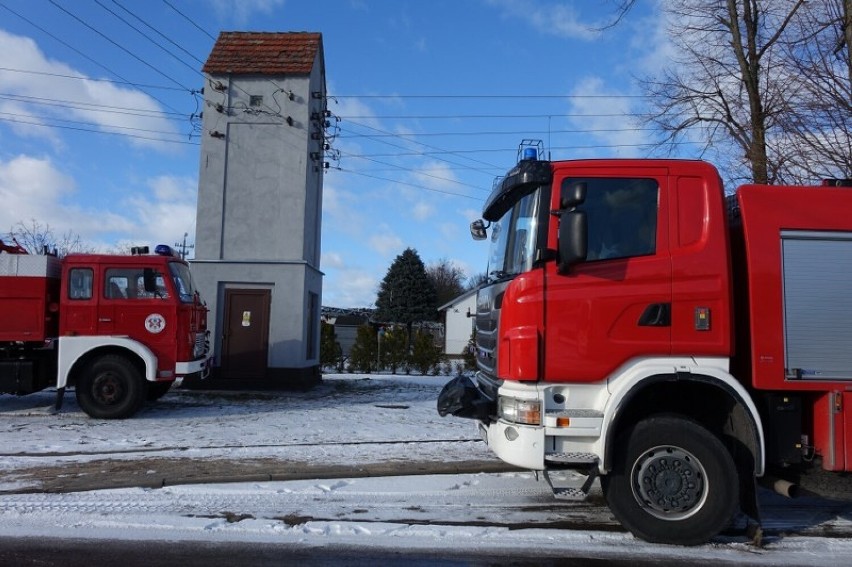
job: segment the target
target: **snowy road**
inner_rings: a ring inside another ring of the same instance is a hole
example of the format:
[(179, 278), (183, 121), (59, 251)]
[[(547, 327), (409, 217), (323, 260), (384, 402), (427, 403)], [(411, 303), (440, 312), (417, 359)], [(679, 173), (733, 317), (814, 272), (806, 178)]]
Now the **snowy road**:
[[(474, 438), (471, 421), (437, 417), (434, 400), (446, 378), (342, 376), (328, 377), (319, 389), (306, 393), (235, 393), (173, 392), (134, 419), (116, 422), (89, 419), (70, 400), (58, 415), (50, 412), (51, 394), (0, 399), (0, 452), (0, 560), (3, 542), (56, 541), (56, 550), (71, 541), (126, 542), (133, 550), (141, 542), (179, 541), (185, 544), (253, 544), (291, 549), (346, 547), (362, 555), (413, 550), (456, 557), (461, 552), (525, 560), (570, 557), (668, 564), (705, 563), (772, 565), (845, 565), (852, 556), (852, 504), (818, 499), (787, 500), (768, 492), (760, 493), (766, 533), (762, 547), (753, 546), (736, 528), (706, 545), (688, 549), (646, 544), (625, 533), (613, 520), (596, 490), (585, 502), (555, 501), (548, 486), (524, 472), (369, 477), (344, 474), (372, 464), (402, 469), (424, 463), (444, 466), (496, 462), (485, 446)], [(118, 489), (46, 494), (46, 479), (70, 476), (101, 486), (124, 470), (141, 478), (158, 479), (163, 461), (202, 471), (218, 463), (257, 464), (257, 473), (283, 468), (335, 468), (339, 478), (209, 484), (164, 483)], [(568, 477), (567, 482), (580, 484), (580, 477)]]
[(29, 537), (105, 541), (179, 541), (183, 544), (236, 542), (293, 546), (345, 547), (365, 552), (401, 550), (456, 553), (460, 550), (486, 556), (521, 558), (591, 557), (621, 561), (631, 558), (668, 564), (711, 561), (734, 565), (807, 565), (844, 564), (852, 554), (852, 505), (820, 501), (788, 501), (768, 493), (762, 493), (767, 530), (762, 547), (755, 547), (735, 530), (707, 545), (691, 548), (645, 544), (624, 532), (613, 520), (596, 493), (586, 502), (555, 502), (546, 484), (536, 482), (528, 472), (466, 475), (445, 475), (182, 486), (153, 489), (127, 489), (61, 494), (19, 494), (0, 497), (0, 537)]

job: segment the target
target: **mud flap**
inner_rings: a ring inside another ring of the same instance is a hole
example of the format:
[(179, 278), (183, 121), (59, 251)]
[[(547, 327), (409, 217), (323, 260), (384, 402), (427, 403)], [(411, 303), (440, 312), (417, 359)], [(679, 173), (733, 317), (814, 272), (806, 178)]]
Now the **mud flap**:
[(740, 490), (740, 504), (742, 512), (747, 516), (746, 535), (755, 547), (762, 547), (762, 541), (763, 533), (757, 491), (757, 480), (752, 473), (751, 475), (741, 475)]
[(467, 376), (460, 376), (448, 382), (439, 394), (437, 401), (437, 411), (442, 417), (449, 414), (453, 416), (486, 420), (492, 411), (493, 402), (484, 396)]

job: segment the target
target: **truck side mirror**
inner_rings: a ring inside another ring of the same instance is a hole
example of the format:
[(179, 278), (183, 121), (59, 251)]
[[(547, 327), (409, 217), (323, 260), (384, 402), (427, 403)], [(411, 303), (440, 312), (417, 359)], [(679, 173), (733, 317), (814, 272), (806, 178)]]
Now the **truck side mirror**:
[(487, 227), (482, 219), (477, 219), (470, 224), (470, 229), (471, 235), (474, 240), (485, 240), (487, 237)]
[(576, 207), (585, 201), (587, 189), (587, 184), (584, 182), (575, 182), (561, 186), (560, 201), (560, 209), (564, 210)]
[(558, 233), (558, 253), (557, 270), (559, 274), (567, 274), (571, 266), (586, 259), (588, 250), (588, 235), (587, 216), (585, 211), (575, 209), (562, 212)]
[(156, 293), (158, 289), (156, 280), (157, 274), (156, 270), (149, 268), (144, 268), (143, 273), (143, 283), (145, 292), (150, 293)]

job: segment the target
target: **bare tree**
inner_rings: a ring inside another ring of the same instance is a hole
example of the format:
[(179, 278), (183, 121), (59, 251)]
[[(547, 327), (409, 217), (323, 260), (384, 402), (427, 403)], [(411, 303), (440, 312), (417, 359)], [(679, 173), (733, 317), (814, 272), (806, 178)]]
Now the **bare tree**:
[(470, 291), (479, 287), (488, 281), (488, 274), (485, 272), (480, 272), (482, 273), (475, 274), (468, 278), (466, 285), (466, 290)]
[(426, 269), (426, 273), (427, 277), (431, 282), (436, 292), (438, 306), (442, 305), (461, 295), (465, 290), (465, 273), (461, 268), (445, 258), (429, 265)]
[(680, 56), (658, 77), (644, 80), (644, 86), (654, 105), (649, 120), (661, 129), (668, 144), (695, 135), (696, 126), (702, 128), (699, 136), (707, 149), (722, 150), (732, 156), (730, 176), (744, 178), (761, 184), (778, 181), (783, 155), (769, 145), (770, 134), (779, 127), (782, 115), (790, 110), (784, 80), (784, 47), (797, 41), (791, 36), (791, 22), (804, 5), (806, 0), (672, 0), (664, 5), (671, 39)]
[(785, 70), (784, 79), (789, 107), (781, 119), (782, 133), (779, 137), (789, 149), (781, 166), (783, 178), (799, 181), (803, 181), (827, 177), (852, 177), (852, 0), (833, 0), (810, 3), (793, 22), (795, 29), (794, 37), (803, 39), (785, 44)]
[(68, 231), (58, 238), (48, 224), (41, 225), (36, 219), (31, 219), (29, 224), (20, 221), (12, 227), (4, 238), (6, 240), (15, 241), (31, 254), (55, 254), (61, 257), (73, 252), (89, 252), (93, 249), (82, 242), (80, 235)]

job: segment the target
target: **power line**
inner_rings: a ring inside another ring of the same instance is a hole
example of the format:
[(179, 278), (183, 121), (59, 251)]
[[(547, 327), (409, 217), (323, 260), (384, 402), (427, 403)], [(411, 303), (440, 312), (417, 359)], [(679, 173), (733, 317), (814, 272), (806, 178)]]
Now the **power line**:
[(606, 94), (573, 95), (567, 94), (512, 94), (508, 95), (490, 94), (416, 94), (410, 95), (388, 94), (364, 94), (342, 95), (336, 94), (329, 98), (343, 99), (347, 98), (370, 99), (641, 99), (648, 98), (652, 95)]
[(398, 185), (402, 185), (437, 193), (458, 197), (466, 198), (481, 201), (481, 197), (472, 196), (448, 191), (441, 190), (411, 183), (373, 175), (353, 170), (349, 170), (338, 167), (337, 170), (342, 172), (349, 173), (369, 178), (392, 183)]
[(4, 99), (33, 104), (37, 104), (98, 112), (121, 114), (154, 118), (161, 117), (165, 118), (169, 115), (173, 116), (186, 117), (184, 113), (168, 112), (157, 110), (150, 110), (112, 106), (83, 102), (54, 99), (9, 93), (0, 93), (0, 99)]
[[(161, 32), (155, 27), (127, 8), (118, 2), (118, 0), (112, 0), (113, 3), (157, 34), (200, 64), (204, 65), (204, 62), (182, 46)], [(196, 72), (200, 73), (197, 69), (193, 68)]]
[(103, 124), (81, 121), (44, 116), (33, 115), (5, 112), (0, 112), (1, 115), (23, 118), (30, 118), (48, 121), (58, 122), (104, 128), (152, 133), (177, 136), (183, 136), (183, 134), (173, 132), (140, 128), (107, 124)]
[(192, 94), (193, 90), (183, 85), (178, 81), (165, 73), (156, 67), (130, 51), (95, 28), (83, 20), (60, 5), (54, 0), (47, 0), (53, 5), (74, 19), (126, 53), (141, 63), (167, 79), (181, 87), (188, 92)]
[[(390, 157), (398, 157), (449, 154), (466, 154), (485, 153), (506, 152), (511, 150), (508, 148), (481, 148), (479, 149), (455, 150), (445, 150), (426, 152), (405, 152), (397, 154), (354, 154), (350, 157), (365, 158)], [(598, 149), (635, 148), (644, 148), (657, 146), (653, 141), (648, 143), (628, 144), (601, 144), (566, 146), (557, 146), (548, 149), (552, 150), (575, 150)], [(698, 142), (684, 141), (666, 145), (687, 145), (700, 144), (703, 142)]]
[(532, 131), (528, 130), (518, 131), (479, 131), (457, 132), (430, 132), (408, 133), (403, 135), (387, 134), (343, 134), (339, 137), (343, 139), (364, 138), (376, 138), (402, 136), (421, 137), (433, 137), (440, 136), (444, 137), (461, 136), (488, 136), (511, 135), (519, 136), (530, 135), (559, 134), (613, 133), (640, 132), (652, 132), (656, 130), (652, 128), (601, 128), (599, 129), (566, 129), (539, 131)]
[(408, 119), (417, 120), (440, 119), (448, 120), (469, 119), (522, 119), (526, 120), (530, 119), (553, 118), (621, 118), (634, 116), (630, 113), (574, 114), (551, 114), (465, 114), (441, 115), (340, 115), (340, 119), (394, 119), (401, 120)]
[[(99, 0), (94, 0), (95, 3), (121, 21), (129, 27), (183, 65), (195, 72), (197, 72), (196, 68), (188, 64), (173, 53), (154, 40), (147, 34), (135, 26), (106, 6)], [(153, 28), (119, 4), (115, 3), (120, 7), (135, 17), (150, 28), (153, 29)], [(196, 92), (193, 88), (191, 92)], [(161, 36), (165, 37), (162, 33)]]
[(125, 137), (165, 143), (172, 143), (199, 146), (199, 142), (172, 140), (151, 137), (104, 130), (98, 130), (69, 126), (31, 122), (9, 118), (0, 118), (0, 121), (25, 124), (33, 126), (57, 128), (76, 131), (109, 135), (120, 135)]
[(174, 11), (181, 16), (192, 25), (197, 29), (206, 35), (211, 39), (215, 41), (216, 38), (212, 35), (206, 30), (200, 26), (193, 20), (188, 16), (179, 10), (174, 6), (167, 0), (163, 0), (164, 5), (165, 4)]
[[(393, 137), (401, 139), (409, 143), (433, 150), (438, 150), (443, 154), (455, 154), (456, 152), (440, 150), (441, 149), (419, 141), (406, 139), (403, 135), (393, 133), (361, 123), (350, 121), (352, 124), (378, 132), (381, 134), (389, 134)], [(459, 155), (458, 157), (483, 165), (490, 169), (494, 169), (498, 167), (492, 164), (466, 156)], [(403, 147), (398, 145), (392, 144), (383, 140), (376, 140), (379, 142), (403, 149)], [(426, 155), (430, 152), (421, 152), (410, 155)], [(438, 158), (444, 161), (458, 165), (462, 165), (442, 158)]]
[[(90, 57), (78, 49), (63, 40), (36, 23), (10, 8), (4, 3), (0, 1), (0, 6), (50, 37), (87, 60), (99, 67), (105, 70), (112, 75), (126, 82), (131, 82), (113, 70)], [(170, 109), (178, 113), (178, 111), (166, 103), (151, 94), (145, 93), (153, 99), (165, 107)]]
[(29, 74), (54, 77), (96, 82), (105, 82), (122, 85), (130, 86), (142, 89), (146, 88), (179, 91), (184, 92), (183, 88), (158, 85), (151, 85), (128, 82), (128, 81), (103, 78), (96, 78), (77, 75), (69, 75), (40, 71), (19, 69), (4, 67), (0, 67), (0, 71)]
[(453, 179), (432, 174), (423, 171), (396, 165), (371, 158), (362, 156), (357, 156), (341, 151), (341, 155), (347, 155), (382, 165), (388, 166), (396, 170), (400, 170), (408, 172), (412, 174), (432, 178), (441, 181), (443, 181), (478, 190), (482, 190), (482, 187)]

